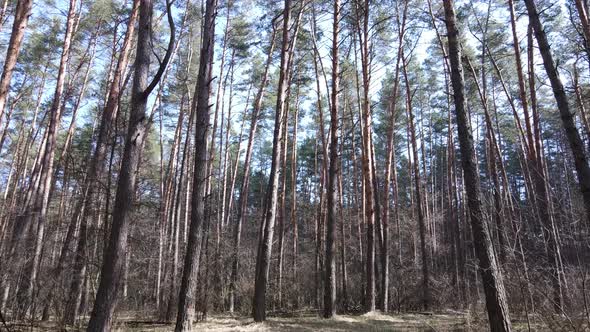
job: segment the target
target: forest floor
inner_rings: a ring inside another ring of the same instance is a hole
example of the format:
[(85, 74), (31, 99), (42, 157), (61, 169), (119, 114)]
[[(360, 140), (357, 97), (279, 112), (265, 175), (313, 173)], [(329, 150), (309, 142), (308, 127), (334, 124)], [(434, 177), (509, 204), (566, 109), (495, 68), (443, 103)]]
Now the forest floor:
[[(265, 323), (254, 323), (250, 317), (241, 316), (219, 315), (210, 316), (205, 322), (195, 324), (195, 331), (236, 332), (273, 331), (300, 332), (324, 331), (328, 332), (347, 331), (460, 331), (482, 331), (487, 329), (487, 323), (459, 312), (451, 312), (444, 314), (412, 314), (388, 315), (375, 312), (362, 315), (340, 315), (330, 319), (324, 319), (313, 313), (307, 312), (296, 316), (282, 317), (269, 317)], [(120, 317), (113, 331), (148, 332), (156, 332), (173, 331), (175, 325), (128, 317)], [(9, 327), (11, 331), (83, 331), (84, 329), (69, 328), (66, 330), (48, 322), (43, 324), (16, 324)], [(528, 330), (522, 324), (514, 324), (515, 331)], [(0, 332), (5, 330), (0, 324)], [(544, 330), (535, 328), (535, 331)]]

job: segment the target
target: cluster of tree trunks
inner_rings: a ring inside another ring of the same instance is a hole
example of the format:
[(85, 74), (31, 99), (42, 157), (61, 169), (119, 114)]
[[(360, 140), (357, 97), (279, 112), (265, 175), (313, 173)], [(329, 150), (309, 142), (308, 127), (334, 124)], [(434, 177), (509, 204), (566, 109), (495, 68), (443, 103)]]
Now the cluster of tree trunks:
[[(565, 273), (559, 231), (559, 207), (553, 197), (539, 117), (535, 71), (535, 40), (553, 92), (573, 162), (585, 213), (584, 222), (590, 226), (590, 170), (585, 143), (562, 81), (535, 1), (524, 0), (528, 17), (526, 74), (524, 70), (513, 0), (507, 2), (516, 69), (517, 105), (489, 41), (489, 11), (485, 22), (474, 16), (481, 46), (480, 64), (475, 65), (462, 43), (453, 0), (442, 1), (446, 31), (439, 31), (436, 13), (430, 0), (427, 14), (434, 31), (444, 77), (448, 113), (443, 116), (447, 129), (444, 157), (434, 163), (426, 150), (425, 115), (415, 98), (420, 90), (412, 73), (416, 45), (410, 45), (407, 36), (411, 34), (408, 0), (396, 3), (394, 16), (397, 47), (392, 85), (386, 96), (385, 115), (376, 114), (373, 94), (377, 20), (371, 0), (331, 1), (330, 66), (325, 68), (316, 4), (305, 1), (285, 0), (281, 11), (270, 22), (266, 52), (259, 79), (248, 84), (245, 110), (237, 138), (237, 151), (232, 144), (235, 114), (234, 96), (242, 73), (238, 67), (240, 48), (234, 44), (233, 2), (228, 2), (218, 76), (214, 76), (216, 23), (220, 5), (217, 0), (205, 0), (201, 21), (199, 41), (198, 69), (193, 93), (189, 88), (192, 50), (183, 50), (179, 43), (189, 24), (185, 15), (178, 35), (170, 0), (163, 11), (170, 31), (164, 56), (160, 59), (154, 46), (154, 1), (133, 0), (121, 42), (115, 30), (107, 82), (82, 175), (71, 174), (66, 161), (72, 151), (78, 116), (87, 89), (102, 19), (75, 67), (72, 54), (80, 21), (81, 2), (70, 0), (51, 101), (45, 113), (40, 114), (50, 60), (42, 71), (31, 128), (22, 121), (4, 195), (0, 228), (0, 263), (8, 268), (0, 274), (0, 312), (6, 308), (10, 293), (15, 295), (14, 318), (22, 320), (40, 310), (43, 319), (50, 319), (52, 307), (63, 306), (62, 323), (75, 325), (89, 300), (92, 279), (99, 276), (88, 331), (112, 331), (118, 300), (127, 296), (132, 231), (143, 158), (156, 111), (167, 98), (164, 82), (175, 54), (186, 51), (187, 70), (167, 163), (164, 154), (164, 112), (159, 109), (160, 201), (155, 229), (158, 239), (158, 259), (148, 271), (149, 282), (155, 285), (152, 296), (163, 321), (175, 322), (175, 331), (191, 331), (196, 320), (205, 318), (209, 309), (234, 313), (245, 306), (239, 292), (244, 231), (249, 210), (256, 136), (269, 94), (275, 99), (269, 175), (262, 175), (261, 195), (251, 307), (254, 322), (265, 321), (269, 307), (286, 308), (286, 292), (293, 294), (292, 308), (300, 307), (301, 247), (308, 246), (299, 237), (304, 230), (312, 234), (313, 304), (327, 319), (347, 310), (354, 301), (349, 283), (350, 260), (359, 263), (362, 285), (359, 300), (365, 312), (400, 310), (404, 289), (403, 269), (407, 265), (403, 247), (413, 254), (413, 263), (420, 276), (417, 305), (426, 312), (436, 306), (436, 274), (446, 268), (459, 300), (456, 307), (466, 307), (474, 287), (481, 286), (491, 331), (512, 331), (505, 281), (508, 267), (514, 264), (527, 313), (535, 307), (523, 234), (525, 224), (508, 173), (498, 121), (497, 91), (503, 91), (515, 126), (523, 193), (533, 209), (531, 218), (541, 225), (545, 270), (540, 272), (550, 287), (554, 312), (565, 313)], [(11, 82), (32, 8), (32, 0), (18, 0), (0, 82), (0, 153), (8, 134), (14, 111), (24, 92), (10, 96)], [(315, 184), (304, 184), (298, 172), (298, 130), (304, 79), (314, 82), (317, 121), (313, 155)], [(57, 221), (66, 231), (52, 242), (48, 287), (40, 286), (52, 198), (58, 204)], [(479, 132), (473, 128), (466, 88), (475, 88), (483, 122), (485, 164), (478, 160)], [(574, 0), (586, 51), (590, 54), (590, 23), (585, 2)], [(579, 73), (574, 65), (573, 90), (586, 134), (590, 137)], [(400, 176), (397, 127), (404, 116), (407, 145)], [(67, 104), (73, 105), (63, 144), (58, 139)], [(411, 243), (402, 243), (402, 222), (415, 222)], [(313, 209), (309, 214), (298, 211), (300, 196), (307, 195)], [(130, 79), (131, 89), (127, 113), (122, 115), (124, 89)], [(443, 251), (439, 239), (447, 244), (450, 263), (436, 261)], [(100, 256), (100, 270), (90, 274), (90, 256)], [(102, 230), (102, 249), (92, 242), (94, 227)], [(477, 258), (476, 274), (470, 276), (466, 255)], [(127, 122), (122, 144), (117, 144), (118, 124)], [(278, 78), (273, 78), (274, 50), (279, 49)], [(436, 214), (444, 210), (444, 231), (437, 230)], [(292, 232), (291, 267), (287, 263), (288, 231)], [(64, 305), (57, 304), (58, 288), (65, 284)], [(386, 138), (375, 137), (376, 125), (385, 125)], [(399, 176), (407, 177), (406, 193), (400, 193)], [(400, 215), (402, 200), (410, 202), (407, 214)], [(313, 67), (314, 78), (305, 77), (304, 66)], [(491, 187), (489, 207), (482, 187)], [(223, 250), (226, 239), (230, 249), (225, 262)], [(297, 40), (312, 52), (297, 50)], [(211, 96), (215, 79), (217, 84), (214, 104)], [(436, 180), (444, 191), (435, 195)], [(243, 153), (240, 145), (247, 134), (247, 144)], [(481, 180), (481, 164), (489, 178)], [(84, 86), (75, 88), (80, 74)], [(0, 13), (0, 24), (6, 9), (6, 2)], [(376, 142), (385, 142), (383, 152)], [(34, 146), (39, 150), (31, 161)], [(105, 177), (107, 185), (97, 185)]]

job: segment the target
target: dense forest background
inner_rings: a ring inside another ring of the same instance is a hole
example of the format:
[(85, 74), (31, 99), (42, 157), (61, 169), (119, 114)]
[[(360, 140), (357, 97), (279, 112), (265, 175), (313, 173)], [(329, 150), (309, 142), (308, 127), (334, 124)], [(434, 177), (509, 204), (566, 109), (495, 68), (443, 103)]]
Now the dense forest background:
[(263, 321), (272, 316), (317, 311), (323, 317), (379, 311), (385, 314), (449, 312), (475, 315), (491, 331), (510, 331), (514, 326), (581, 331), (590, 327), (590, 165), (590, 119), (586, 107), (590, 102), (590, 4), (585, 0), (546, 1), (536, 0), (397, 0), (393, 1), (133, 0), (0, 0), (0, 50), (3, 66), (0, 82), (0, 329), (18, 329), (18, 323), (53, 322), (58, 326), (78, 326), (93, 331), (110, 331), (120, 318), (133, 315), (175, 325), (175, 331), (187, 331), (212, 315), (231, 313)]

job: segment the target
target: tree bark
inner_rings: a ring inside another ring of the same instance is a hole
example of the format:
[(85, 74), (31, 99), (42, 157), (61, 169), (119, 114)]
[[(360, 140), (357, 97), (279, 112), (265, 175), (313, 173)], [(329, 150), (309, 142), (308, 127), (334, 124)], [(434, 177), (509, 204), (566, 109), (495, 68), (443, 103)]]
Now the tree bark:
[(431, 240), (427, 230), (427, 219), (425, 212), (423, 192), (424, 188), (421, 180), (417, 142), (417, 138), (415, 126), (415, 118), (413, 110), (413, 97), (414, 93), (412, 92), (407, 71), (407, 60), (402, 49), (401, 54), (402, 60), (402, 68), (404, 75), (406, 90), (406, 107), (408, 114), (408, 125), (413, 158), (414, 159), (413, 166), (414, 180), (416, 200), (416, 206), (418, 217), (418, 221), (420, 241), (421, 264), (422, 278), (422, 303), (424, 310), (429, 310), (431, 301), (430, 286), (430, 252), (428, 245)]
[(297, 100), (295, 109), (292, 140), (291, 163), (291, 221), (293, 229), (292, 257), (292, 285), (295, 295), (294, 307), (299, 308), (299, 297), (297, 279), (298, 244), (299, 240), (298, 233), (299, 233), (297, 215), (297, 147), (298, 123), (300, 103), (299, 96), (299, 85), (297, 86)]
[[(404, 45), (403, 40), (407, 17), (407, 11), (408, 5), (406, 0), (403, 4), (403, 14), (399, 17), (399, 11), (396, 12), (398, 23), (398, 46), (393, 86), (391, 98), (388, 105), (389, 111), (388, 118), (389, 116), (387, 143), (387, 158), (385, 168), (385, 179), (384, 190), (382, 226), (383, 232), (383, 238), (381, 252), (381, 263), (382, 269), (380, 306), (382, 311), (387, 312), (389, 305), (388, 301), (389, 293), (389, 272), (388, 235), (389, 231), (391, 188), (392, 182), (397, 181), (392, 179), (395, 175), (395, 144), (394, 140), (395, 134), (395, 122), (397, 115), (397, 102), (399, 86), (399, 81), (401, 54)], [(397, 197), (394, 197), (394, 205), (398, 205)], [(397, 222), (397, 214), (393, 217)]]
[(139, 11), (138, 37), (133, 80), (129, 124), (126, 137), (117, 186), (109, 238), (103, 261), (100, 280), (94, 305), (88, 326), (88, 331), (110, 331), (112, 326), (114, 312), (125, 267), (125, 254), (127, 250), (129, 230), (135, 197), (137, 174), (136, 170), (140, 160), (141, 148), (147, 135), (147, 129), (149, 122), (146, 116), (146, 109), (148, 97), (159, 82), (167, 66), (173, 50), (175, 30), (171, 11), (171, 3), (167, 1), (167, 15), (170, 28), (170, 38), (165, 55), (156, 74), (148, 85), (148, 76), (151, 54), (150, 39), (152, 27), (153, 2), (149, 0), (140, 0)]
[(9, 91), (12, 75), (16, 65), (21, 46), (28, 23), (29, 18), (31, 15), (33, 0), (19, 0), (17, 2), (13, 24), (2, 73), (0, 77), (0, 125), (3, 116)]
[(331, 58), (332, 58), (331, 96), (330, 115), (330, 148), (327, 197), (327, 221), (326, 242), (324, 306), (323, 315), (324, 319), (333, 317), (336, 311), (336, 276), (335, 247), (335, 237), (336, 225), (338, 217), (338, 179), (340, 171), (339, 154), (339, 136), (338, 129), (339, 123), (338, 118), (339, 112), (338, 108), (339, 72), (339, 38), (338, 40), (340, 13), (340, 5), (339, 0), (334, 0), (333, 9), (333, 25)]
[(489, 232), (484, 220), (480, 195), (480, 181), (478, 175), (472, 134), (466, 110), (466, 104), (464, 92), (464, 85), (463, 70), (461, 60), (461, 47), (457, 28), (455, 11), (451, 0), (443, 0), (448, 35), (449, 55), (451, 67), (451, 77), (459, 137), (462, 164), (464, 173), (464, 178), (475, 248), (479, 263), (479, 269), (482, 279), (491, 332), (511, 331), (511, 325), (506, 297), (501, 273), (498, 268)]
[[(65, 324), (74, 324), (77, 312), (72, 309), (73, 301), (80, 298), (78, 293), (82, 291), (82, 283), (85, 278), (85, 253), (87, 240), (85, 235), (87, 219), (90, 213), (89, 205), (93, 203), (96, 192), (95, 188), (96, 180), (100, 178), (104, 172), (104, 165), (106, 157), (109, 137), (112, 132), (112, 127), (116, 117), (121, 89), (121, 81), (128, 63), (129, 52), (137, 18), (139, 0), (134, 0), (132, 9), (116, 68), (114, 72), (106, 105), (102, 113), (95, 148), (89, 164), (82, 188), (82, 194), (75, 206), (74, 211), (54, 273), (55, 278), (59, 278), (63, 271), (67, 252), (70, 244), (73, 240), (74, 230), (78, 224), (82, 223), (78, 238), (75, 260), (83, 260), (74, 264), (74, 269), (70, 291), (71, 299), (64, 320)], [(48, 298), (52, 297), (53, 291), (51, 289)]]
[(285, 0), (284, 6), (280, 72), (277, 91), (277, 101), (275, 113), (275, 119), (271, 168), (264, 206), (264, 219), (261, 223), (259, 236), (255, 275), (255, 287), (253, 301), (253, 317), (255, 321), (260, 322), (266, 320), (266, 287), (268, 280), (271, 253), (278, 198), (279, 171), (283, 136), (282, 136), (286, 113), (286, 107), (285, 103), (288, 86), (288, 83), (290, 55), (288, 51), (289, 39), (289, 25), (291, 9), (291, 0)]
[(212, 76), (212, 67), (214, 51), (215, 22), (218, 0), (207, 0), (203, 28), (199, 68), (196, 87), (191, 108), (195, 110), (196, 119), (193, 190), (191, 201), (191, 221), (188, 240), (184, 262), (184, 267), (180, 291), (177, 317), (175, 331), (191, 331), (195, 312), (195, 299), (197, 280), (199, 270), (202, 228), (205, 217), (206, 183), (208, 163), (207, 142), (210, 117), (209, 104)]
[(484, 88), (480, 87), (476, 72), (469, 59), (465, 59), (467, 66), (473, 77), (480, 99), (484, 113), (484, 119), (486, 126), (486, 136), (489, 147), (489, 154), (488, 158), (490, 177), (492, 178), (494, 207), (494, 223), (496, 224), (498, 232), (498, 240), (500, 264), (506, 263), (507, 249), (507, 242), (505, 229), (504, 212), (504, 203), (500, 191), (500, 183), (497, 170), (497, 165), (502, 163), (500, 151), (490, 114), (488, 108), (488, 102)]
[(370, 68), (371, 56), (370, 52), (369, 15), (370, 1), (360, 1), (354, 3), (357, 22), (357, 33), (359, 38), (360, 46), (363, 91), (361, 109), (360, 111), (362, 120), (362, 158), (363, 184), (365, 203), (365, 219), (367, 226), (367, 247), (365, 263), (366, 267), (364, 272), (366, 273), (364, 303), (366, 312), (374, 311), (376, 307), (375, 276), (375, 206), (379, 203), (375, 202), (374, 181), (374, 174), (372, 138), (372, 124), (371, 103), (369, 90), (371, 81)]
[[(34, 244), (34, 250), (32, 262), (28, 270), (27, 284), (19, 288), (19, 292), (26, 292), (26, 297), (20, 300), (19, 316), (23, 319), (34, 300), (35, 289), (41, 260), (46, 220), (48, 211), (51, 188), (53, 181), (53, 171), (58, 130), (61, 117), (66, 70), (68, 65), (74, 26), (77, 0), (70, 0), (63, 45), (58, 72), (56, 86), (49, 114), (50, 117), (43, 146), (39, 151), (38, 178), (33, 190), (33, 195), (31, 201), (32, 205), (24, 205), (24, 228), (35, 227), (37, 232)], [(3, 105), (0, 92), (0, 105)]]
[[(542, 23), (541, 23), (537, 7), (533, 0), (525, 0), (525, 3), (529, 17), (530, 23), (533, 29), (543, 61), (546, 72), (550, 81), (554, 96), (556, 100), (560, 115), (565, 131), (574, 159), (574, 163), (586, 211), (586, 223), (590, 226), (590, 168), (587, 157), (584, 150), (584, 145), (575, 124), (574, 116), (570, 109), (566, 93), (551, 52), (549, 42)], [(555, 294), (555, 301), (559, 295)], [(561, 307), (561, 300), (559, 304)]]
[(233, 243), (233, 254), (229, 289), (230, 293), (229, 306), (229, 311), (233, 312), (235, 307), (236, 295), (236, 286), (239, 268), (239, 253), (242, 230), (242, 226), (246, 217), (248, 201), (248, 193), (250, 174), (251, 161), (252, 157), (254, 141), (257, 129), (259, 117), (266, 86), (268, 82), (268, 75), (270, 66), (272, 62), (272, 58), (275, 42), (276, 29), (275, 26), (275, 20), (272, 21), (272, 31), (269, 49), (264, 71), (259, 88), (254, 101), (254, 107), (252, 112), (250, 126), (248, 142), (244, 162), (244, 175), (240, 189), (239, 200), (237, 215), (237, 222), (234, 230)]

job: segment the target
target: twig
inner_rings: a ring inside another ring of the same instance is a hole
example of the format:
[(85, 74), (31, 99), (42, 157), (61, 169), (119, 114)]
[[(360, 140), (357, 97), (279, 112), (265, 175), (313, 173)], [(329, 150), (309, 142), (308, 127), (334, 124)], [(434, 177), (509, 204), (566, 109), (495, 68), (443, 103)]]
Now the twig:
[(11, 332), (11, 330), (10, 330), (4, 317), (1, 310), (0, 311), (0, 320), (2, 323), (7, 332)]

